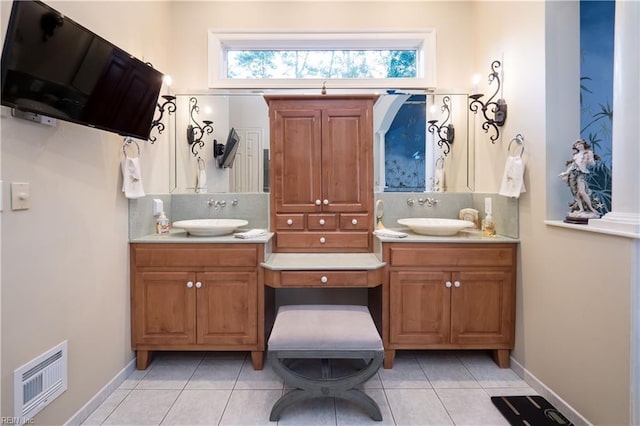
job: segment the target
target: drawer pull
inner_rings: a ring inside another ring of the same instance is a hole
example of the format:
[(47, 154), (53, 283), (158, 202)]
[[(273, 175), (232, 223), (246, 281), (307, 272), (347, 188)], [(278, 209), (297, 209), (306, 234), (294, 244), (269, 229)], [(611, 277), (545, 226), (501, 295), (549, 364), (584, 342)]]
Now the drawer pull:
[(188, 287), (186, 288), (191, 288), (193, 287), (193, 283), (194, 282), (190, 281), (188, 282), (187, 282), (186, 286)]
[(202, 287), (202, 283), (200, 282), (196, 282), (195, 286), (197, 287), (195, 288), (199, 288), (198, 289)]
[(324, 244), (326, 241), (325, 237), (321, 237), (319, 241), (320, 241), (321, 244)]
[(288, 226), (291, 226), (293, 224), (293, 220), (292, 219), (288, 219), (286, 222)]
[(461, 284), (459, 281), (455, 281), (454, 284), (455, 287), (458, 288), (462, 285)]
[(324, 206), (329, 205), (329, 201), (328, 199), (324, 199), (323, 204), (326, 205)]
[(357, 225), (358, 224), (358, 220), (354, 218), (354, 220), (353, 218), (351, 222), (353, 225)]
[(318, 198), (315, 202), (316, 205), (319, 206), (321, 205), (321, 200), (319, 199)]
[(326, 223), (324, 219), (320, 219), (319, 222), (320, 225), (324, 225)]
[(322, 276), (320, 280), (322, 283), (326, 283), (328, 282), (328, 278), (326, 276)]
[(447, 288), (451, 288), (452, 287), (452, 283), (449, 281), (448, 280), (445, 284), (445, 285)]

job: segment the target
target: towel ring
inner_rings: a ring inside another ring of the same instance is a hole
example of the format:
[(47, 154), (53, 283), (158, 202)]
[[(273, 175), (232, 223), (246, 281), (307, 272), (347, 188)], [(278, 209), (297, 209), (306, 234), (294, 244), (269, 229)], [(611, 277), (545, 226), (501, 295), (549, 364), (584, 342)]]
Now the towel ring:
[(524, 138), (522, 134), (518, 134), (513, 138), (510, 140), (508, 147), (508, 152), (511, 152), (511, 147), (513, 142), (515, 142), (521, 146), (521, 150), (520, 155), (521, 158), (523, 154), (525, 149), (524, 144)]
[(126, 147), (131, 145), (131, 143), (134, 143), (137, 149), (137, 154), (139, 158), (140, 154), (140, 148), (137, 142), (133, 138), (129, 137), (128, 137), (124, 139), (123, 146), (123, 153), (126, 158), (127, 156)]

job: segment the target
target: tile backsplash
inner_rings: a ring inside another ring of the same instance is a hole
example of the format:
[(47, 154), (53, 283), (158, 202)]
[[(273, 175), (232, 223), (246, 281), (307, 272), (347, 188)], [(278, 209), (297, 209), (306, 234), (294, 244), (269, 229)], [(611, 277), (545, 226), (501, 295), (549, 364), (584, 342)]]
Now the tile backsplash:
[[(484, 218), (485, 202), (485, 197), (491, 197), (493, 206), (493, 217), (496, 223), (496, 230), (499, 235), (518, 239), (518, 200), (494, 194), (472, 193), (448, 193), (380, 192), (375, 194), (376, 200), (382, 200), (384, 204), (384, 215), (382, 219), (384, 226), (391, 229), (398, 228), (397, 220), (403, 218), (425, 217), (459, 219), (459, 211), (464, 208), (473, 208), (478, 210), (480, 222)], [(420, 206), (419, 199), (433, 198), (438, 202), (431, 206), (425, 203)], [(412, 205), (408, 202), (409, 198), (414, 201)]]
[[(245, 219), (250, 222), (247, 228), (269, 229), (269, 193), (209, 193), (207, 194), (151, 194), (141, 198), (129, 200), (129, 240), (154, 233), (155, 220), (152, 214), (152, 199), (157, 198), (163, 200), (165, 213), (171, 222), (188, 219), (223, 218)], [(518, 200), (494, 194), (472, 193), (439, 193), (381, 192), (375, 194), (375, 200), (383, 200), (384, 208), (383, 224), (389, 229), (398, 228), (397, 220), (401, 218), (418, 217), (458, 218), (459, 211), (464, 208), (473, 208), (479, 211), (480, 222), (484, 216), (485, 197), (491, 197), (493, 204), (493, 216), (496, 223), (496, 230), (499, 235), (518, 239)], [(429, 197), (438, 201), (430, 207), (425, 203), (421, 206), (417, 200)], [(209, 205), (209, 201), (226, 201), (226, 206), (216, 209), (213, 205)], [(414, 199), (413, 205), (409, 206), (408, 199)], [(232, 204), (237, 199), (237, 206)]]
[[(209, 193), (207, 194), (151, 194), (139, 199), (129, 200), (129, 239), (137, 238), (154, 233), (155, 219), (152, 214), (152, 199), (157, 198), (163, 200), (165, 212), (171, 223), (179, 220), (196, 219), (221, 218), (245, 219), (249, 222), (247, 229), (259, 228), (267, 229), (269, 225), (269, 193)], [(215, 208), (214, 205), (209, 205), (209, 200), (226, 202), (224, 207)], [(236, 199), (237, 204), (233, 205)]]

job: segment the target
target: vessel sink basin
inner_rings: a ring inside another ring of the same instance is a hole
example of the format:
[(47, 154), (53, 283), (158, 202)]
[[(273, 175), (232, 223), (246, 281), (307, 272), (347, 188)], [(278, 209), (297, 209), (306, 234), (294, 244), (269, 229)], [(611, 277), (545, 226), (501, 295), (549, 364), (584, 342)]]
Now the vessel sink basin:
[(237, 219), (196, 219), (192, 220), (187, 220), (177, 221), (173, 223), (173, 228), (185, 229), (188, 234), (195, 236), (219, 236), (233, 233), (238, 228), (247, 225), (249, 221)]
[(447, 236), (454, 235), (463, 229), (474, 227), (474, 223), (469, 221), (453, 219), (435, 218), (407, 218), (396, 221), (400, 224), (409, 227), (414, 232), (419, 234), (435, 236)]

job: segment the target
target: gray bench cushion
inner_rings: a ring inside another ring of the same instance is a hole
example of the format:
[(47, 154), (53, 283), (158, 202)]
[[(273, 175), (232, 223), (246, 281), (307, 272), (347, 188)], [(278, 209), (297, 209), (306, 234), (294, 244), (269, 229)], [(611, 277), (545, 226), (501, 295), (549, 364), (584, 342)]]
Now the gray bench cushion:
[(298, 350), (303, 351), (349, 350), (358, 351), (383, 351), (382, 341), (367, 307), (355, 305), (286, 305), (279, 308), (268, 343), (268, 351)]

